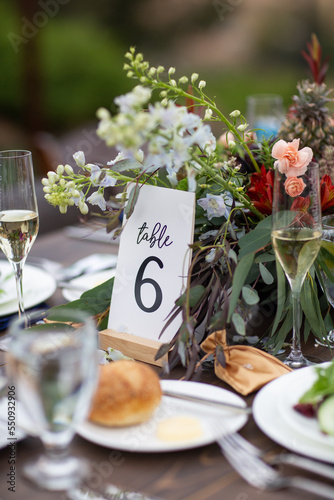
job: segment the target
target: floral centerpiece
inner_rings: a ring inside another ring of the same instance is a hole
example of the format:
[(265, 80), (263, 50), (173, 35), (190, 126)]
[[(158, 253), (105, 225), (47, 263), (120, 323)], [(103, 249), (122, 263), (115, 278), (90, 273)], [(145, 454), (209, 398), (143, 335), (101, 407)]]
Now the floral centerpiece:
[[(292, 327), (291, 301), (282, 269), (275, 258), (271, 243), (271, 215), (274, 169), (274, 162), (283, 172), (289, 170), (287, 190), (301, 205), (298, 175), (313, 158), (322, 168), (321, 189), (323, 214), (334, 209), (334, 186), (326, 170), (328, 163), (330, 175), (333, 163), (334, 141), (332, 121), (326, 103), (331, 100), (324, 79), (327, 62), (321, 63), (321, 47), (314, 35), (308, 53), (303, 53), (312, 70), (314, 82), (305, 81), (298, 85), (299, 96), (295, 96), (278, 137), (259, 141), (238, 109), (225, 116), (205, 91), (206, 83), (195, 73), (177, 78), (175, 68), (152, 67), (133, 47), (125, 56), (127, 76), (139, 82), (132, 91), (114, 100), (120, 111), (113, 116), (107, 109), (98, 109), (99, 124), (96, 134), (119, 153), (107, 165), (87, 164), (83, 152), (77, 152), (74, 156), (77, 168), (61, 165), (43, 180), (46, 199), (63, 213), (72, 205), (77, 206), (82, 214), (88, 214), (89, 205), (98, 205), (106, 218), (106, 231), (119, 230), (119, 219), (122, 211), (130, 218), (140, 189), (143, 183), (195, 192), (197, 203), (192, 262), (188, 274), (186, 291), (177, 301), (167, 321), (166, 326), (178, 315), (182, 315), (182, 324), (172, 341), (160, 349), (159, 357), (172, 348), (171, 365), (178, 359), (192, 372), (199, 358), (201, 341), (213, 332), (232, 325), (235, 333), (234, 341), (244, 341), (252, 308), (261, 305), (262, 317), (270, 317), (263, 338), (255, 337), (257, 345), (276, 354), (283, 346)], [(305, 340), (310, 333), (322, 339), (332, 327), (327, 303), (317, 282), (316, 267), (321, 266), (326, 270), (326, 259), (332, 258), (321, 251), (304, 284), (302, 295), (302, 308), (305, 315), (304, 326)], [(97, 317), (100, 329), (106, 328), (113, 279), (86, 293), (71, 306), (88, 310)], [(121, 192), (116, 196), (117, 207), (107, 199), (108, 188), (115, 186)], [(210, 125), (213, 121), (223, 126), (217, 140)], [(201, 324), (204, 332), (200, 341), (194, 331)], [(127, 196), (126, 185), (133, 183), (132, 191)]]

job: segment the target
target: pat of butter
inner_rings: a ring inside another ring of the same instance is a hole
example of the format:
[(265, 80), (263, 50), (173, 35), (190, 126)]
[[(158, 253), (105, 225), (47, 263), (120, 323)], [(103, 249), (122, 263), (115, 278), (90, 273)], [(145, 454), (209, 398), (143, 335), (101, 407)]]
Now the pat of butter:
[(171, 442), (182, 441), (187, 441), (196, 439), (202, 436), (203, 432), (202, 426), (200, 421), (194, 417), (184, 416), (175, 416), (166, 419), (158, 424), (156, 434), (158, 439), (165, 441)]

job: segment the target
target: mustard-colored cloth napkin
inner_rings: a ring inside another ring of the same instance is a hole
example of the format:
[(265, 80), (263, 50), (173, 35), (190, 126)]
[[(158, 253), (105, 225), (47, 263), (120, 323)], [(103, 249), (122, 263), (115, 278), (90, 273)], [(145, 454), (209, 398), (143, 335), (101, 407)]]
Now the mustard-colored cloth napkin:
[[(276, 378), (291, 371), (291, 369), (278, 359), (271, 355), (254, 347), (243, 345), (227, 345), (226, 338), (226, 330), (215, 332), (202, 342), (201, 347), (208, 354), (214, 354), (215, 358), (215, 372), (216, 376), (227, 383), (242, 395), (247, 395), (258, 390), (267, 383)], [(217, 360), (217, 347), (222, 348), (225, 361), (225, 368)]]

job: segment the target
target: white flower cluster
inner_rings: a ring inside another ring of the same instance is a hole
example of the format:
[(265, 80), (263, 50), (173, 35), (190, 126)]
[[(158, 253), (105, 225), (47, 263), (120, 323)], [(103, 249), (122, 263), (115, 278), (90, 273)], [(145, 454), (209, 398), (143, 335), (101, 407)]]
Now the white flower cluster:
[[(119, 97), (115, 101), (120, 107), (119, 113), (113, 117), (104, 107), (97, 112), (100, 119), (97, 133), (109, 146), (113, 146), (127, 158), (137, 158), (138, 150), (145, 150), (142, 160), (142, 171), (151, 172), (165, 166), (170, 180), (174, 184), (178, 171), (182, 166), (186, 166), (188, 173), (188, 180), (194, 178), (192, 171), (198, 171), (198, 166), (194, 157), (195, 150), (199, 148), (203, 153), (209, 156), (216, 150), (216, 140), (209, 125), (203, 123), (199, 116), (190, 112), (183, 106), (178, 106), (168, 99), (165, 103), (158, 102), (145, 108), (151, 96), (151, 91), (139, 85), (127, 94)], [(193, 189), (193, 183), (189, 183)]]
[[(47, 178), (42, 178), (43, 190), (47, 201), (54, 206), (59, 206), (60, 213), (66, 213), (68, 206), (76, 205), (82, 214), (87, 214), (89, 209), (86, 201), (93, 205), (98, 205), (103, 211), (106, 210), (106, 202), (104, 196), (104, 188), (115, 185), (116, 180), (111, 174), (108, 168), (101, 168), (94, 164), (86, 164), (84, 152), (80, 151), (73, 155), (74, 159), (79, 167), (85, 171), (88, 171), (89, 176), (85, 173), (75, 174), (70, 165), (58, 165), (56, 172), (51, 171), (47, 173)], [(87, 197), (88, 193), (93, 186), (99, 188)]]

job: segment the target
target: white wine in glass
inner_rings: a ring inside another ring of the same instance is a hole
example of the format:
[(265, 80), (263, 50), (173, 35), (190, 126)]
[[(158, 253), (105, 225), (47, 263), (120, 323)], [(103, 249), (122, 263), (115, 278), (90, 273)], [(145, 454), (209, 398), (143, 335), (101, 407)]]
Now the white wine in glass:
[(15, 274), (19, 315), (24, 314), (24, 308), (22, 278), (23, 267), (29, 252), (36, 238), (39, 227), (39, 220), (37, 203), (35, 191), (34, 176), (31, 151), (22, 150), (0, 151), (0, 247), (7, 258), (12, 265)]
[(293, 314), (293, 331), (291, 353), (282, 361), (292, 368), (298, 368), (312, 364), (312, 360), (305, 357), (302, 352), (300, 338), (301, 315), (300, 306), (300, 297), (302, 286), (306, 276), (314, 261), (320, 249), (322, 232), (321, 225), (321, 211), (318, 164), (312, 161), (304, 174), (295, 178), (302, 186), (302, 190), (298, 196), (290, 194), (286, 183), (287, 177), (276, 168), (274, 186), (272, 225), (272, 242), (276, 257), (283, 269), (291, 289)]

